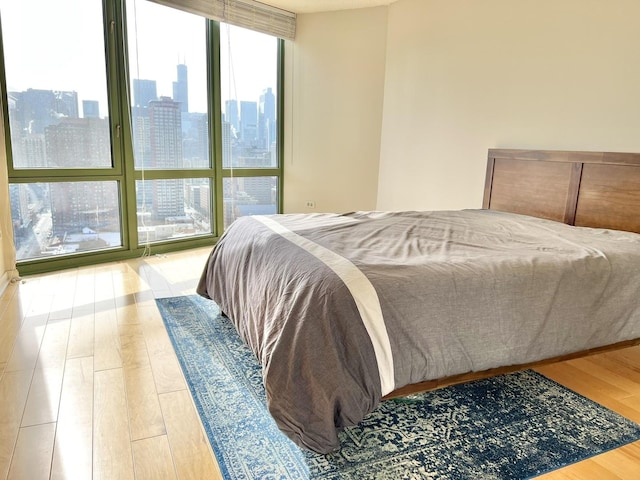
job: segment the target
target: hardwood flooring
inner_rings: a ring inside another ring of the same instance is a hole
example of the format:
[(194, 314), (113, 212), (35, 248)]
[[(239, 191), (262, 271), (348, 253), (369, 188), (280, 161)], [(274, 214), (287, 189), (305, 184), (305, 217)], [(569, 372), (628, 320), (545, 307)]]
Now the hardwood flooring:
[[(204, 248), (165, 255), (153, 256), (29, 277), (9, 286), (0, 299), (0, 479), (106, 479), (218, 479), (222, 478), (155, 303), (154, 298), (192, 294), (210, 248)], [(621, 350), (539, 367), (538, 371), (576, 391), (640, 423), (640, 346)], [(546, 479), (640, 479), (640, 441), (540, 477)]]
[(9, 287), (0, 300), (0, 479), (217, 479), (221, 476), (154, 300), (158, 297), (192, 293), (208, 252), (208, 248), (162, 256), (155, 256), (31, 277)]

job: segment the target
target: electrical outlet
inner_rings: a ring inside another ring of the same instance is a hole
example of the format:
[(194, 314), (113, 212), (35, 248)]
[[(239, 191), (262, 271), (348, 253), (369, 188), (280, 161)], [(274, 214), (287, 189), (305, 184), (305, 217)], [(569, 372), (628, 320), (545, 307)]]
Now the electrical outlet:
[(311, 209), (315, 209), (316, 205), (315, 201), (309, 200), (307, 201), (306, 202), (306, 207)]

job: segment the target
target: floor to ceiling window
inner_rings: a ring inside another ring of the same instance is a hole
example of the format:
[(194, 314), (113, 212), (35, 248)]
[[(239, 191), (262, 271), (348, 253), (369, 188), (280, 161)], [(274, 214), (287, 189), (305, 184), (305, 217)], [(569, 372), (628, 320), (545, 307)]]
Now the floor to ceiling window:
[(213, 191), (211, 146), (208, 111), (207, 66), (207, 21), (201, 17), (146, 1), (127, 0), (128, 24), (128, 68), (130, 80), (130, 104), (134, 158), (138, 244), (144, 244), (212, 233), (212, 197)]
[[(1, 3), (4, 59), (6, 78), (10, 145), (12, 154), (10, 196), (17, 260), (28, 260), (123, 246), (122, 223), (120, 200), (122, 185), (111, 139), (103, 27), (101, 1), (68, 0), (66, 9), (53, 2), (18, 1)], [(83, 22), (69, 22), (69, 10), (77, 11)]]
[(1, 74), (13, 228), (19, 270), (26, 273), (135, 255), (153, 249), (160, 251), (209, 244), (239, 215), (277, 213), (281, 206), (280, 113), (280, 71), (283, 42), (275, 37), (222, 23), (144, 0), (0, 0), (3, 57)]
[[(222, 25), (220, 37), (221, 51), (222, 143), (223, 191), (224, 201), (223, 222), (226, 228), (237, 216), (276, 213), (280, 196), (278, 152), (277, 91), (277, 63), (269, 60), (277, 56), (278, 43), (276, 38), (234, 26)], [(251, 75), (252, 70), (262, 72), (257, 78)]]

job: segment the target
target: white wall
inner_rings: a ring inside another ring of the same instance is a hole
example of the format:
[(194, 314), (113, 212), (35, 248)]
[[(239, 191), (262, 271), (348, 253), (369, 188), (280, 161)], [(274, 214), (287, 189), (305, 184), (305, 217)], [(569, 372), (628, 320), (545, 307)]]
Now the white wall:
[[(285, 67), (286, 94), (285, 99), (285, 120), (284, 209), (286, 213), (294, 212), (372, 210), (376, 205), (381, 132), (386, 42), (387, 7), (298, 15), (296, 40), (286, 44)], [(314, 210), (305, 207), (307, 199), (317, 202)]]
[(616, 151), (640, 151), (640, 2), (633, 0), (401, 0), (389, 6), (388, 17), (385, 95), (377, 209), (441, 209), (480, 208), (487, 150), (492, 147)]

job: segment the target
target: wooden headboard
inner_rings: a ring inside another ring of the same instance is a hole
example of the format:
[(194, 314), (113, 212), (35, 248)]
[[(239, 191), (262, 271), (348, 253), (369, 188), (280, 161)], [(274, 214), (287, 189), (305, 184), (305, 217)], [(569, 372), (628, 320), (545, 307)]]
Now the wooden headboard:
[(572, 225), (614, 229), (640, 233), (640, 154), (625, 153), (533, 150), (489, 149), (487, 167), (483, 204), (483, 208), (523, 214), (559, 221)]

